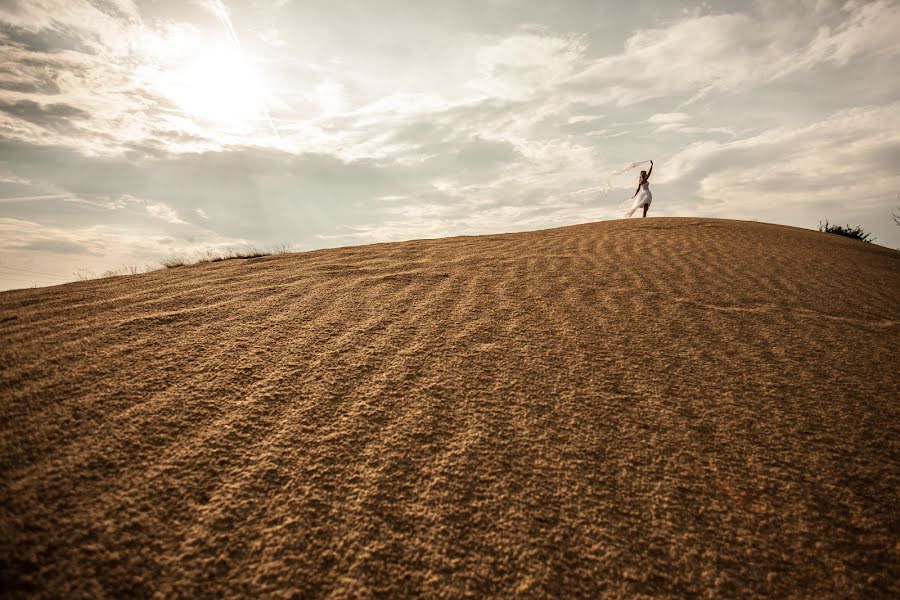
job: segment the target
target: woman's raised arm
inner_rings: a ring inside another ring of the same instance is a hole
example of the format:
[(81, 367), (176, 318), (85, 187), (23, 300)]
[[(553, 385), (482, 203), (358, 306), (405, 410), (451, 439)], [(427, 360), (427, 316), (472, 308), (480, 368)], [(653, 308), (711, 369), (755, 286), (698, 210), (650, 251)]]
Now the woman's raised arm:
[(651, 174), (652, 174), (653, 166), (653, 162), (651, 159), (650, 162), (651, 166), (647, 174), (647, 178), (648, 180)]

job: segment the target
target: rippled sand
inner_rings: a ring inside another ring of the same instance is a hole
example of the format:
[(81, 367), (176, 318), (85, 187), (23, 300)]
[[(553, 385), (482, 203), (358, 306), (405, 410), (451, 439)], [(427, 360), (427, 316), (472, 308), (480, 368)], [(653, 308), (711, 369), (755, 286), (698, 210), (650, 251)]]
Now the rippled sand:
[(529, 233), (393, 243), (217, 263), (0, 294), (0, 587), (8, 594), (53, 596), (442, 597), (826, 596), (867, 598), (900, 594), (900, 252), (831, 235), (760, 223), (682, 218), (654, 218), (596, 223)]

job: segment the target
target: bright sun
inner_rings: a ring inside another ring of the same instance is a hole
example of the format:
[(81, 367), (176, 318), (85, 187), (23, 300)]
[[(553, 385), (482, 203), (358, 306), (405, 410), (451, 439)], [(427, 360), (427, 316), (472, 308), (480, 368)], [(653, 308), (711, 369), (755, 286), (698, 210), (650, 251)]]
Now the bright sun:
[(226, 45), (215, 45), (198, 51), (179, 64), (157, 72), (152, 85), (193, 117), (226, 129), (246, 129), (266, 118), (266, 93), (263, 83), (236, 48)]

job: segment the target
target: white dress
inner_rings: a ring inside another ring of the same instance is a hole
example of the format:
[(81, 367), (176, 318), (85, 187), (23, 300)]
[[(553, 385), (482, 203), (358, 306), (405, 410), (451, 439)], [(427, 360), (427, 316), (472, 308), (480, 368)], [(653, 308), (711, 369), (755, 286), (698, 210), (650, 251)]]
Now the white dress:
[(631, 217), (638, 208), (645, 205), (648, 206), (652, 203), (652, 195), (649, 189), (649, 182), (646, 181), (640, 185), (640, 190), (635, 199), (635, 201), (630, 211), (627, 213), (626, 218)]

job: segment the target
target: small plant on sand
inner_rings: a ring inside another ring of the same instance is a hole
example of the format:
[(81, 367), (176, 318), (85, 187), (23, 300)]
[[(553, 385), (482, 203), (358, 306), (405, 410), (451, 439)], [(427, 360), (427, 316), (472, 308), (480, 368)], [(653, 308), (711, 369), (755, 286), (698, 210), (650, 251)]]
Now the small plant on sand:
[(185, 258), (178, 256), (163, 259), (160, 263), (164, 268), (174, 268), (187, 265), (189, 263)]
[(212, 263), (235, 259), (247, 259), (263, 257), (278, 254), (284, 254), (292, 251), (292, 246), (283, 243), (274, 245), (266, 249), (261, 249), (251, 246), (245, 246), (229, 248), (219, 251), (207, 250), (201, 254), (194, 260), (189, 260), (182, 257), (173, 257), (162, 262), (163, 266), (169, 268), (175, 266), (179, 266), (191, 264)]
[(231, 248), (221, 252), (215, 252), (208, 250), (199, 257), (196, 263), (217, 262), (226, 260), (256, 258), (271, 255), (277, 253), (282, 253), (275, 250), (270, 251), (264, 250), (260, 250), (254, 247), (247, 246), (238, 248)]
[(262, 250), (252, 247), (247, 246), (242, 248), (233, 249), (228, 252), (227, 258), (235, 258), (240, 259), (255, 258), (272, 255), (271, 251)]
[(252, 246), (246, 246), (230, 248), (220, 251), (214, 251), (208, 250), (196, 257), (189, 257), (182, 255), (173, 256), (162, 260), (158, 263), (148, 264), (143, 267), (135, 266), (125, 266), (104, 271), (101, 275), (86, 269), (78, 269), (73, 276), (79, 281), (86, 281), (96, 279), (148, 273), (160, 268), (169, 269), (203, 263), (218, 262), (233, 259), (248, 259), (292, 252), (294, 248), (289, 244), (283, 243), (274, 245), (267, 249), (261, 250)]
[(830, 224), (827, 219), (824, 223), (820, 222), (819, 224), (818, 231), (835, 234), (867, 242), (871, 242), (875, 240), (871, 233), (866, 232), (859, 226), (852, 228), (848, 225), (844, 226)]
[(140, 274), (150, 269), (150, 267), (141, 268), (137, 266), (125, 266), (115, 269), (108, 270), (102, 273), (101, 277), (105, 278), (110, 277), (115, 277), (119, 276)]

